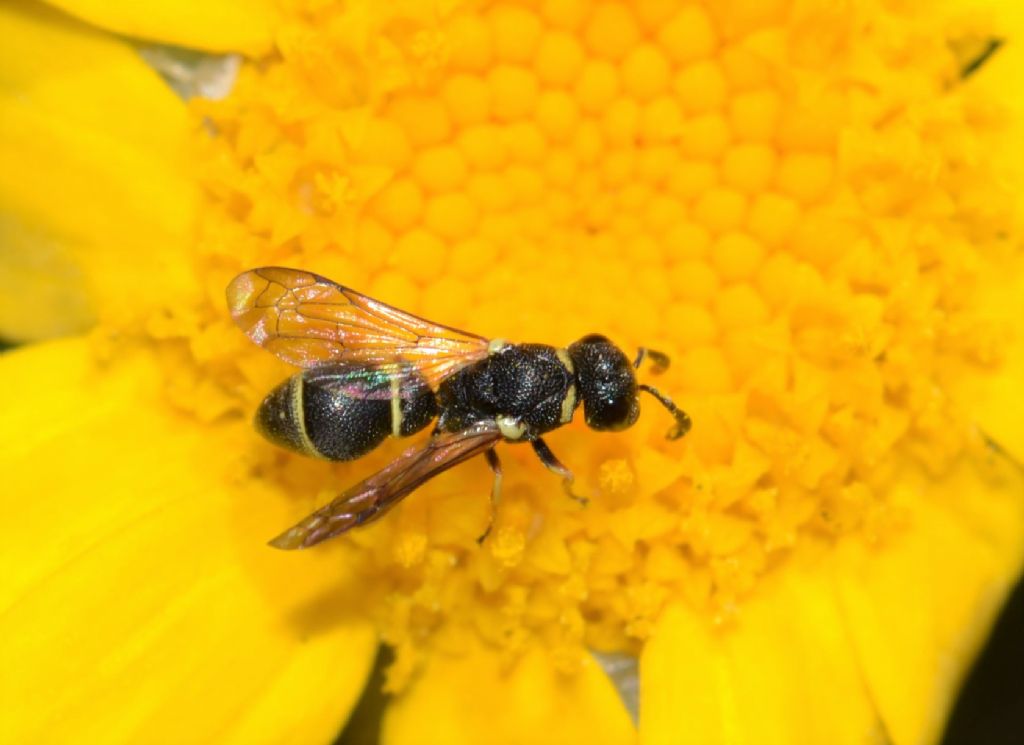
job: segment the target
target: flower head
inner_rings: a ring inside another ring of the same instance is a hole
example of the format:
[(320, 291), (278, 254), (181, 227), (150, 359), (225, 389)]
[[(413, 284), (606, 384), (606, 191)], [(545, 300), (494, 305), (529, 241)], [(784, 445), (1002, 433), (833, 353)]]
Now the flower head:
[[(587, 650), (640, 656), (641, 737), (671, 742), (685, 720), (695, 740), (819, 740), (840, 728), (858, 740), (884, 729), (896, 743), (934, 739), (961, 670), (1021, 557), (1020, 478), (1003, 460), (1021, 455), (1019, 428), (997, 417), (981, 380), (1004, 386), (1018, 368), (1020, 225), (1013, 180), (1018, 163), (1002, 145), (1013, 121), (990, 89), (963, 74), (994, 24), (990, 18), (889, 3), (397, 3), (292, 1), (280, 4), (273, 54), (244, 64), (228, 98), (191, 101), (199, 173), (187, 173), (182, 212), (201, 200), (197, 241), (169, 252), (183, 277), (146, 272), (154, 303), (100, 304), (93, 349), (115, 359), (128, 336), (174, 426), (210, 436), (229, 459), (203, 476), (229, 485), (216, 536), (255, 558), (254, 535), (271, 536), (396, 455), (397, 442), (356, 463), (332, 465), (285, 454), (257, 440), (247, 421), (262, 397), (292, 370), (246, 342), (223, 309), (223, 288), (238, 271), (269, 264), (301, 266), (415, 314), (491, 337), (564, 345), (596, 330), (628, 348), (651, 347), (668, 353), (673, 365), (658, 381), (695, 420), (686, 440), (666, 442), (667, 416), (651, 405), (628, 432), (597, 434), (576, 423), (548, 438), (591, 501), (581, 510), (522, 448), (505, 447), (505, 493), (486, 544), (475, 541), (488, 521), (488, 470), (475, 462), (434, 479), (374, 526), (353, 532), (314, 558), (328, 588), (295, 588), (291, 619), (275, 606), (276, 588), (259, 614), (285, 638), (372, 629), (397, 652), (386, 686), (400, 695), (386, 720), (386, 739), (413, 740), (427, 710), (444, 709), (475, 683), (508, 690), (545, 681), (555, 694), (604, 712), (565, 737), (593, 730), (615, 742), (633, 732)], [(256, 587), (270, 570), (278, 583), (298, 565), (281, 555), (259, 553), (247, 573)], [(466, 738), (493, 719), (496, 698), (465, 714)], [(538, 728), (555, 716), (532, 700), (515, 703)], [(817, 686), (827, 679), (837, 693), (824, 702)]]

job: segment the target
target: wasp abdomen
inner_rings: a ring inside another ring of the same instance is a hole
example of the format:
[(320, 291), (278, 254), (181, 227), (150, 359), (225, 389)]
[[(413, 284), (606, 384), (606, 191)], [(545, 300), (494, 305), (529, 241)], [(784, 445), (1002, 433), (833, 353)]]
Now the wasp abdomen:
[(373, 450), (389, 435), (408, 436), (424, 428), (437, 415), (437, 402), (433, 392), (421, 376), (413, 372), (394, 376), (382, 370), (354, 370), (349, 366), (328, 364), (308, 369), (292, 377), (273, 390), (261, 404), (256, 417), (257, 428), (271, 442), (304, 454), (335, 460), (353, 460)]

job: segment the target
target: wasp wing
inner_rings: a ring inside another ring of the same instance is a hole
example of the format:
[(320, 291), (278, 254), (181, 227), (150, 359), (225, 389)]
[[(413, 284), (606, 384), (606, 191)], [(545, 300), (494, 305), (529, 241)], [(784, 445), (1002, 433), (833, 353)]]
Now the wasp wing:
[(451, 467), (488, 450), (500, 439), (500, 432), (495, 422), (481, 422), (461, 432), (437, 434), (423, 446), (407, 450), (388, 466), (347, 490), (335, 499), (271, 541), (270, 545), (283, 549), (307, 548), (356, 527), (377, 519), (398, 502), (428, 480)]
[(384, 371), (400, 378), (420, 373), (431, 387), (458, 369), (487, 356), (488, 339), (428, 321), (368, 297), (313, 273), (280, 267), (264, 267), (243, 272), (229, 284), (226, 292), (229, 309), (237, 325), (256, 343), (290, 364), (306, 368), (329, 362), (342, 363), (359, 369)]

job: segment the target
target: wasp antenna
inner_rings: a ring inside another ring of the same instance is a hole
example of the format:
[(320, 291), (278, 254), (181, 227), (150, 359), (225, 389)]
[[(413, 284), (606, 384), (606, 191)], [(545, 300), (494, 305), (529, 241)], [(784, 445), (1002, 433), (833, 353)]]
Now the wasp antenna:
[(636, 358), (633, 364), (634, 368), (638, 369), (646, 358), (650, 358), (652, 362), (652, 366), (651, 370), (652, 374), (659, 374), (667, 370), (670, 365), (670, 358), (664, 353), (646, 348), (640, 347)]
[(637, 387), (643, 391), (647, 392), (653, 396), (672, 414), (676, 421), (675, 426), (668, 431), (667, 438), (673, 440), (678, 439), (685, 435), (692, 427), (692, 421), (687, 413), (678, 408), (671, 399), (666, 396), (656, 389), (646, 384), (642, 384)]

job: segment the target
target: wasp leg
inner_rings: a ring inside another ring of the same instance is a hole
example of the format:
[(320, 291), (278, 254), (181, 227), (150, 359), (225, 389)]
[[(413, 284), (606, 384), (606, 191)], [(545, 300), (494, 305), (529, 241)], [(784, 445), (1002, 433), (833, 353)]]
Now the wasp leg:
[(646, 348), (640, 347), (636, 358), (633, 364), (634, 368), (638, 369), (646, 358), (650, 358), (652, 362), (651, 374), (659, 374), (665, 371), (670, 365), (670, 358), (664, 353)]
[(672, 400), (654, 388), (645, 384), (640, 384), (637, 389), (647, 392), (653, 396), (672, 414), (676, 421), (675, 425), (667, 434), (667, 439), (674, 440), (680, 438), (688, 432), (692, 426), (692, 422), (688, 414), (677, 407)]
[(562, 478), (563, 489), (570, 498), (585, 506), (589, 501), (586, 497), (576, 494), (573, 490), (574, 476), (572, 472), (560, 462), (547, 445), (540, 437), (531, 442), (533, 449), (545, 467)]
[(487, 525), (484, 531), (477, 539), (477, 543), (482, 545), (490, 533), (493, 527), (495, 516), (500, 498), (502, 479), (503, 474), (500, 461), (494, 449), (485, 450), (485, 456), (488, 464), (494, 473), (494, 479), (492, 484), (491, 497), (491, 508)]

